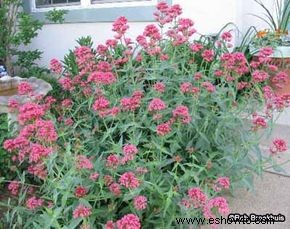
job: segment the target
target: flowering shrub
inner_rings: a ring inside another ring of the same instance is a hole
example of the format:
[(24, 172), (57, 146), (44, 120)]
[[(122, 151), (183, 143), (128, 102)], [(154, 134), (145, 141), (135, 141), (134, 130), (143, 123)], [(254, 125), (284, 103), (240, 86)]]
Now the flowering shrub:
[[(13, 107), (19, 111), (20, 133), (15, 138), (5, 141), (4, 146), (23, 174), (10, 183), (8, 188), (15, 197), (13, 205), (9, 204), (5, 220), (11, 224), (27, 227), (80, 228), (135, 229), (143, 227), (164, 228), (174, 227), (176, 216), (202, 216), (208, 219), (220, 215), (226, 215), (231, 211), (223, 193), (250, 182), (253, 174), (261, 172), (264, 161), (258, 146), (261, 134), (258, 130), (267, 128), (271, 122), (273, 110), (280, 110), (289, 105), (289, 96), (277, 96), (269, 86), (263, 84), (270, 78), (266, 70), (271, 69), (271, 74), (281, 74), (270, 65), (267, 57), (271, 50), (261, 50), (259, 61), (249, 64), (242, 53), (230, 53), (228, 49), (231, 39), (230, 33), (222, 34), (217, 43), (212, 44), (206, 39), (193, 40), (192, 36), (195, 32), (193, 20), (180, 17), (182, 11), (179, 5), (169, 6), (163, 2), (158, 4), (155, 16), (158, 23), (146, 26), (144, 32), (136, 39), (137, 45), (126, 35), (129, 28), (126, 18), (120, 17), (113, 24), (114, 38), (94, 48), (89, 39), (82, 39), (79, 46), (65, 57), (64, 64), (54, 59), (51, 63), (52, 70), (61, 75), (60, 83), (68, 96), (61, 101), (49, 97)], [(269, 160), (287, 149), (287, 142), (277, 138), (269, 150)], [(27, 85), (22, 87), (22, 93), (29, 91)], [(253, 118), (250, 126), (246, 123), (246, 118)], [(245, 74), (252, 77), (246, 81)], [(237, 96), (243, 91), (243, 97)], [(265, 110), (262, 102), (266, 104)]]

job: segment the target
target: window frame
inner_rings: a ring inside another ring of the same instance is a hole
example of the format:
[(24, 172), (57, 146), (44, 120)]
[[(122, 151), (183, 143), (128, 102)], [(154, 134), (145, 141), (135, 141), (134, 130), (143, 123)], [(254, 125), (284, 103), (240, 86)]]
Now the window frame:
[[(114, 0), (103, 0), (106, 2), (94, 3), (90, 0), (81, 0), (81, 4), (64, 6), (42, 7), (36, 9), (35, 0), (23, 0), (23, 6), (25, 11), (31, 14), (35, 18), (47, 24), (53, 23), (45, 20), (45, 14), (50, 10), (55, 9), (53, 8), (66, 10), (69, 12), (65, 15), (65, 19), (64, 23), (82, 23), (105, 22), (111, 22), (120, 16), (125, 16), (129, 21), (136, 22), (151, 21), (155, 21), (153, 14), (156, 10), (155, 8), (157, 3), (164, 0), (121, 0), (123, 1), (117, 0), (119, 2), (113, 2)], [(165, 0), (168, 4), (172, 5), (172, 0)]]
[(32, 3), (33, 8), (38, 9), (49, 8), (64, 7), (68, 7), (76, 5), (80, 5), (81, 4), (81, 0), (79, 0), (80, 2), (64, 3), (56, 3), (49, 5), (51, 4), (45, 5), (44, 5), (37, 7), (36, 4), (36, 0), (33, 0)]

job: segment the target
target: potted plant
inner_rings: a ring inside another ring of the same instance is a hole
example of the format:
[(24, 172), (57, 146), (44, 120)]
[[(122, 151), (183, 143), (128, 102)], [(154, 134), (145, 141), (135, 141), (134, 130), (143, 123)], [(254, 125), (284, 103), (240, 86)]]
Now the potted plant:
[(290, 77), (289, 79), (290, 71), (290, 36), (289, 32), (290, 14), (290, 1), (280, 0), (273, 0), (274, 10), (269, 8), (260, 0), (253, 0), (263, 8), (264, 12), (264, 16), (254, 15), (256, 17), (267, 23), (269, 28), (257, 32), (251, 43), (251, 52), (255, 55), (260, 49), (260, 48), (268, 46), (272, 47), (274, 51), (271, 57), (270, 55), (272, 63), (279, 67), (279, 69), (285, 72), (288, 76), (285, 80), (285, 82), (282, 87), (278, 87), (273, 84), (273, 88), (274, 88), (277, 94), (290, 94)]

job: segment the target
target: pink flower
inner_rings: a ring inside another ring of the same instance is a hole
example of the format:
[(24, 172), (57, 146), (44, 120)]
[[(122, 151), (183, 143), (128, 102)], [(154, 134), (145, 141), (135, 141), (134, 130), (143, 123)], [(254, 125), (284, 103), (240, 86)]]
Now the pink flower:
[(139, 219), (136, 215), (132, 214), (128, 214), (124, 216), (121, 219), (116, 222), (117, 226), (118, 229), (139, 229), (141, 228), (141, 224)]
[(44, 115), (45, 113), (45, 111), (42, 106), (35, 103), (33, 103), (29, 102), (25, 104), (21, 106), (20, 105), (18, 119), (20, 123), (20, 124), (24, 124), (29, 121), (33, 120), (38, 119)]
[(21, 95), (30, 94), (33, 90), (32, 86), (27, 82), (21, 82), (18, 86), (18, 94)]
[(122, 98), (120, 101), (121, 105), (123, 109), (123, 110), (128, 111), (134, 111), (138, 108), (140, 107), (141, 99), (140, 97), (132, 97), (128, 98)]
[(165, 87), (164, 83), (160, 82), (158, 82), (154, 84), (153, 87), (155, 90), (161, 93), (163, 93), (165, 91)]
[(223, 32), (221, 36), (221, 37), (224, 41), (229, 42), (232, 40), (232, 36), (231, 32)]
[(122, 164), (124, 164), (129, 161), (133, 160), (135, 155), (138, 153), (138, 150), (136, 146), (131, 144), (126, 144), (123, 148), (122, 150), (124, 155), (124, 157), (122, 159)]
[(110, 103), (106, 98), (101, 96), (101, 97), (98, 98), (93, 105), (93, 109), (96, 111), (101, 111), (107, 109), (109, 107)]
[(52, 120), (47, 120), (38, 119), (35, 123), (36, 132), (36, 136), (40, 139), (45, 142), (50, 142), (48, 143), (54, 142), (57, 140), (58, 136), (56, 131), (55, 126)]
[(33, 210), (37, 208), (42, 206), (44, 201), (41, 199), (39, 199), (34, 196), (30, 198), (26, 201), (26, 207), (31, 210)]
[(139, 187), (140, 183), (138, 179), (135, 177), (134, 173), (130, 172), (125, 172), (127, 173), (122, 174), (120, 178), (119, 179), (119, 183), (127, 188), (134, 189), (138, 187)]
[(215, 92), (215, 87), (212, 83), (208, 82), (202, 82), (201, 86), (205, 88), (209, 93), (211, 93)]
[(255, 118), (254, 116), (253, 122), (254, 128), (255, 130), (259, 128), (267, 128), (267, 123), (266, 121), (263, 117), (257, 116)]
[(47, 171), (45, 165), (38, 163), (39, 164), (34, 164), (29, 166), (27, 170), (29, 173), (34, 175), (43, 180), (47, 177)]
[(32, 144), (30, 149), (29, 156), (29, 162), (38, 162), (40, 161), (42, 157), (47, 157), (52, 151), (52, 149), (51, 148), (47, 148), (42, 145), (35, 143), (33, 144)]
[(91, 215), (92, 211), (91, 213), (91, 209), (92, 208), (88, 207), (85, 206), (81, 204), (77, 206), (73, 212), (73, 217), (74, 219), (79, 218), (85, 218)]
[(185, 82), (181, 84), (180, 87), (180, 91), (183, 93), (190, 93), (191, 92), (192, 84), (189, 82)]
[[(105, 61), (100, 61), (97, 65), (97, 70), (101, 72), (110, 72), (112, 71), (112, 67), (111, 64)], [(115, 40), (114, 40), (114, 41), (118, 42)]]
[(72, 118), (68, 118), (64, 120), (65, 127), (66, 126), (71, 126), (75, 123), (74, 122)]
[(194, 79), (194, 80), (198, 81), (199, 80), (202, 78), (203, 74), (201, 72), (197, 72), (196, 74), (195, 72)]
[(166, 109), (166, 105), (164, 101), (158, 98), (153, 98), (155, 99), (152, 99), (148, 106), (148, 111), (151, 112), (156, 111), (160, 111)]
[(73, 83), (71, 79), (67, 77), (61, 77), (63, 78), (59, 79), (59, 82), (64, 90), (68, 91), (72, 91), (74, 88)]
[(145, 196), (139, 195), (141, 196), (136, 196), (133, 201), (134, 205), (134, 208), (137, 210), (144, 210), (147, 206), (147, 198)]
[(145, 37), (149, 37), (155, 40), (159, 40), (161, 39), (161, 35), (158, 28), (153, 24), (150, 24), (146, 26), (144, 31), (143, 34)]
[(52, 59), (50, 62), (50, 67), (51, 71), (55, 73), (60, 74), (62, 73), (62, 64), (56, 59)]
[(178, 106), (174, 109), (172, 113), (173, 113), (173, 117), (176, 118), (182, 118), (182, 122), (186, 124), (187, 122), (188, 124), (191, 120), (191, 116), (190, 116), (188, 107), (187, 107), (183, 105), (180, 105)]
[(287, 83), (288, 74), (285, 72), (282, 71), (278, 73), (271, 79), (271, 82), (277, 86), (278, 87), (282, 88), (282, 86), (286, 81)]
[(117, 183), (112, 183), (109, 187), (110, 192), (114, 195), (116, 196), (120, 196), (121, 194), (120, 185)]
[(109, 222), (108, 220), (105, 226), (105, 229), (115, 229), (116, 227), (115, 228), (115, 224), (111, 219)]
[(124, 35), (129, 28), (129, 26), (127, 24), (128, 20), (123, 16), (119, 17), (113, 24), (113, 29), (112, 29), (113, 31), (119, 33), (117, 34), (120, 35), (115, 38), (118, 39), (123, 35)]
[(163, 123), (158, 125), (157, 124), (156, 130), (158, 135), (162, 136), (166, 136), (165, 135), (170, 133), (171, 131), (171, 127), (169, 123)]
[(17, 109), (19, 105), (18, 101), (15, 99), (9, 99), (8, 104), (9, 108), (12, 109)]
[(217, 209), (219, 213), (220, 214), (224, 216), (228, 215), (230, 211), (229, 208), (228, 204), (225, 198), (221, 197), (216, 197), (214, 198), (209, 200), (205, 205), (203, 209), (203, 213), (205, 218), (207, 219), (212, 218), (216, 218), (216, 217), (212, 212), (213, 208), (217, 208)]
[(109, 175), (105, 175), (104, 178), (104, 182), (106, 186), (110, 186), (112, 184), (114, 179), (113, 178), (113, 177)]
[(8, 186), (8, 189), (12, 195), (16, 196), (18, 194), (20, 186), (20, 183), (17, 181), (11, 181)]
[(119, 164), (119, 159), (116, 155), (112, 154), (108, 156), (106, 160), (106, 166), (112, 168), (117, 168), (117, 167)]
[(102, 72), (98, 71), (100, 72), (95, 72), (91, 73), (91, 74), (88, 78), (88, 82), (92, 82), (92, 81), (96, 83), (97, 84), (109, 85), (114, 83), (115, 81), (116, 83), (116, 77), (112, 74), (114, 73), (108, 72)]
[(203, 45), (199, 43), (193, 43), (190, 47), (190, 49), (194, 52), (198, 52), (203, 49)]
[(202, 55), (203, 59), (207, 62), (209, 62), (213, 61), (214, 56), (215, 54), (213, 50), (212, 50), (206, 49), (208, 50), (204, 50), (202, 53)]
[(79, 169), (93, 169), (93, 165), (92, 163), (86, 156), (82, 155), (78, 155), (76, 159), (76, 167)]
[(88, 191), (85, 187), (81, 186), (77, 186), (75, 190), (75, 196), (79, 198), (84, 197), (87, 193)]
[(202, 206), (206, 203), (207, 199), (207, 195), (199, 188), (190, 188), (188, 191), (188, 195), (195, 208), (198, 208)]
[(91, 173), (89, 179), (93, 181), (97, 180), (98, 176), (99, 178), (99, 173), (95, 172), (96, 173)]
[(64, 99), (61, 104), (62, 104), (62, 107), (69, 108), (71, 107), (73, 103), (71, 99)]
[(278, 152), (284, 152), (288, 150), (287, 143), (285, 140), (278, 138), (273, 141), (271, 146), (270, 147), (270, 151), (273, 155), (274, 154)]
[(271, 47), (264, 47), (260, 49), (258, 55), (260, 57), (267, 57), (273, 54), (273, 48)]
[(269, 78), (269, 76), (267, 72), (259, 70), (257, 70), (252, 73), (253, 81), (257, 83), (263, 82)]
[(223, 189), (229, 189), (230, 187), (230, 179), (227, 177), (219, 177), (216, 181), (215, 183), (214, 190), (218, 192), (219, 192)]

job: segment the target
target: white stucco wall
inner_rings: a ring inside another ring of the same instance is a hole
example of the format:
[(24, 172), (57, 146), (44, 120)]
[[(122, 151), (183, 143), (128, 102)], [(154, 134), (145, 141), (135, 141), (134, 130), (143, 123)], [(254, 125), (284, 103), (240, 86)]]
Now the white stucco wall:
[[(241, 31), (245, 31), (250, 25), (254, 25), (261, 29), (266, 25), (248, 14), (251, 13), (258, 14), (262, 11), (257, 4), (252, 0), (173, 0), (173, 4), (180, 4), (182, 7), (184, 12), (183, 17), (187, 17), (192, 18), (195, 22), (195, 26), (198, 31), (203, 34), (212, 33), (216, 32), (228, 22), (232, 22), (238, 25)], [(90, 35), (92, 37), (96, 44), (103, 42), (108, 38), (112, 37), (111, 27), (111, 23), (80, 23), (78, 24), (53, 24), (45, 25), (37, 38), (34, 39), (31, 45), (32, 48), (36, 48), (44, 52), (43, 57), (39, 64), (46, 66), (48, 66), (50, 59), (55, 58), (62, 59), (69, 49), (73, 48), (76, 44), (75, 40), (80, 37)], [(142, 32), (144, 27), (148, 23), (138, 23), (130, 23), (130, 34), (132, 39)], [(263, 2), (268, 3), (273, 2), (272, 0), (263, 0)]]

